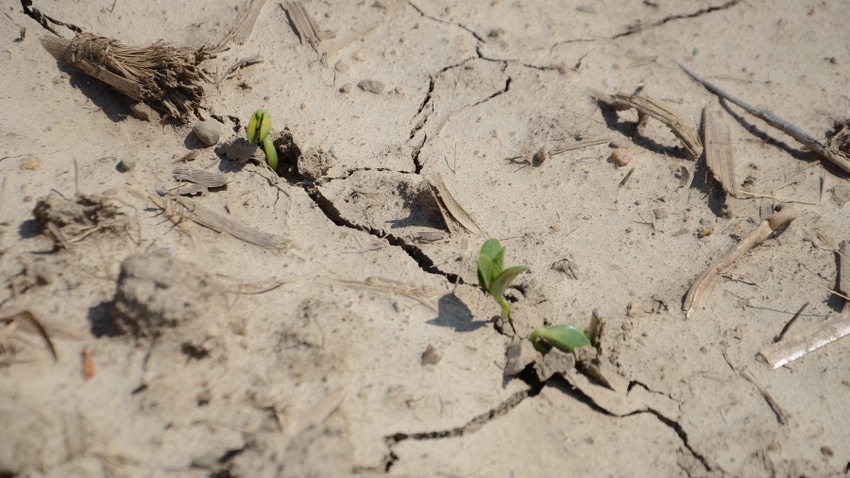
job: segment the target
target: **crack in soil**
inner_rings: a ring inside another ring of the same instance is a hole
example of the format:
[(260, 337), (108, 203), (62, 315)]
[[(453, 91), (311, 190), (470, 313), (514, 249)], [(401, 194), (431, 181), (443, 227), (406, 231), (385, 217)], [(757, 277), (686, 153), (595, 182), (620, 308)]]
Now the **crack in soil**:
[[(644, 413), (649, 413), (653, 415), (664, 424), (676, 432), (682, 442), (684, 447), (698, 460), (707, 471), (712, 471), (712, 468), (705, 456), (695, 450), (689, 442), (687, 434), (681, 425), (676, 421), (664, 416), (658, 411), (648, 407), (646, 411), (639, 411), (625, 416), (629, 416)], [(645, 384), (639, 381), (633, 380), (629, 382), (628, 390), (630, 391), (636, 386), (642, 387), (649, 392), (663, 395), (680, 405), (679, 401), (675, 399), (667, 393), (657, 392), (653, 390)]]
[(479, 42), (484, 43), (485, 41), (480, 35), (473, 30), (467, 27), (460, 23), (456, 23), (444, 20), (427, 15), (425, 12), (411, 1), (407, 3), (423, 17), (439, 23), (455, 26), (460, 28), (464, 30), (470, 34)]
[(378, 238), (385, 240), (389, 245), (400, 248), (412, 258), (424, 272), (439, 275), (445, 278), (451, 283), (465, 283), (458, 275), (440, 270), (434, 263), (418, 246), (390, 233), (355, 223), (343, 217), (331, 200), (324, 196), (314, 183), (304, 184), (304, 189), (308, 195), (325, 215), (330, 220), (338, 226), (365, 232)]
[(355, 467), (354, 473), (371, 472), (389, 472), (391, 467), (399, 460), (392, 447), (405, 440), (428, 440), (458, 437), (476, 432), (492, 421), (508, 413), (528, 397), (533, 397), (539, 394), (544, 384), (540, 384), (513, 394), (496, 407), (475, 417), (464, 425), (449, 429), (415, 433), (397, 433), (385, 436), (384, 439), (388, 452), (378, 465), (370, 467)]
[(716, 11), (723, 10), (733, 7), (740, 3), (743, 0), (731, 0), (722, 5), (712, 6), (701, 9), (691, 13), (674, 15), (669, 16), (655, 22), (645, 25), (636, 24), (627, 26), (627, 31), (615, 35), (609, 39), (615, 39), (634, 34), (652, 28), (660, 26), (674, 20), (695, 18), (707, 14), (712, 13)]

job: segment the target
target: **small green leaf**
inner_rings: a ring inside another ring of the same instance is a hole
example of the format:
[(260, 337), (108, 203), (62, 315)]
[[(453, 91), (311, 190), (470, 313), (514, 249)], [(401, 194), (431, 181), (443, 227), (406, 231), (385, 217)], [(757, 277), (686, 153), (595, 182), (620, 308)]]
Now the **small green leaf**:
[(264, 109), (259, 109), (252, 115), (247, 128), (247, 135), (250, 143), (260, 143), (268, 136), (271, 126), (271, 117)]
[(529, 339), (538, 351), (544, 354), (549, 350), (537, 341), (541, 339), (548, 345), (553, 346), (565, 352), (570, 353), (576, 348), (592, 345), (584, 331), (571, 325), (560, 324), (548, 328), (535, 330), (529, 337)]
[(490, 285), (489, 292), (495, 297), (502, 297), (507, 288), (509, 287), (511, 282), (521, 273), (529, 269), (525, 266), (515, 266), (502, 271)]
[(493, 268), (493, 263), (490, 257), (480, 253), (478, 260), (478, 265), (477, 272), (479, 284), (485, 291), (489, 292)]
[(483, 244), (479, 254), (478, 271), (479, 285), (489, 292), (491, 285), (503, 270), (504, 266), (504, 249), (496, 239), (488, 239)]

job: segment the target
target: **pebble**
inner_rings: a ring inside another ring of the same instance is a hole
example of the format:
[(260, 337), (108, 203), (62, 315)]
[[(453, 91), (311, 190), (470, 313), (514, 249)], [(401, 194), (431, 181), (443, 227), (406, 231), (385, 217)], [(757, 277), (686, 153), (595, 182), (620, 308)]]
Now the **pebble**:
[(660, 220), (664, 219), (668, 217), (669, 217), (669, 213), (664, 209), (658, 208), (653, 210), (653, 213), (655, 217), (655, 219)]
[(207, 146), (213, 146), (219, 141), (220, 135), (220, 124), (216, 121), (212, 119), (204, 121), (195, 124), (193, 128), (193, 132), (198, 139)]
[(351, 83), (347, 83), (341, 86), (339, 90), (342, 93), (349, 93), (352, 89), (352, 85)]
[(363, 80), (358, 83), (358, 87), (362, 90), (368, 92), (379, 95), (382, 94), (385, 88), (385, 84), (383, 82), (376, 80)]
[(161, 120), (159, 113), (158, 113), (148, 105), (142, 102), (137, 102), (130, 106), (130, 111), (132, 115), (138, 119), (145, 121), (152, 122), (157, 122)]
[(32, 156), (21, 160), (20, 166), (21, 170), (27, 170), (36, 171), (40, 169), (41, 165), (41, 161), (38, 157)]
[(631, 152), (625, 148), (615, 148), (611, 154), (611, 160), (615, 163), (617, 167), (623, 167), (627, 165), (631, 162), (632, 156)]
[(335, 67), (336, 70), (342, 73), (346, 73), (350, 70), (350, 66), (345, 62), (343, 60), (339, 60), (336, 64)]

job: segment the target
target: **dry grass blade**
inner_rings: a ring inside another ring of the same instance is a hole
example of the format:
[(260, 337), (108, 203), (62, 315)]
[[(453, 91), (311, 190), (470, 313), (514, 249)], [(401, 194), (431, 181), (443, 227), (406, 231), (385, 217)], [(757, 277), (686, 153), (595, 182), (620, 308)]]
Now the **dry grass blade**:
[(42, 44), (55, 58), (79, 69), (85, 73), (106, 83), (136, 101), (142, 101), (180, 122), (188, 123), (204, 98), (204, 84), (211, 81), (200, 67), (200, 63), (213, 56), (206, 48), (174, 47), (161, 42), (147, 47), (138, 47), (125, 45), (115, 40), (90, 34), (78, 34), (74, 39), (42, 38)]
[(839, 279), (839, 291), (846, 295), (850, 295), (850, 259), (848, 256), (848, 241), (842, 241), (839, 246), (837, 253), (839, 257), (839, 265), (838, 269)]
[(302, 44), (306, 41), (312, 48), (318, 52), (318, 47), (323, 39), (322, 32), (311, 15), (307, 11), (300, 0), (295, 2), (287, 2), (281, 5), (286, 11), (290, 19), (292, 25), (299, 37)]
[(703, 79), (682, 64), (676, 61), (677, 65), (686, 73), (712, 93), (739, 106), (751, 114), (765, 121), (771, 126), (780, 130), (791, 136), (809, 149), (816, 152), (821, 156), (834, 164), (844, 171), (850, 174), (850, 154), (832, 148), (823, 144), (800, 128), (776, 116), (772, 112), (756, 108), (727, 93), (715, 85)]
[(725, 254), (713, 262), (709, 266), (694, 282), (688, 291), (683, 302), (683, 309), (686, 313), (686, 318), (691, 318), (699, 307), (702, 299), (709, 289), (713, 280), (724, 270), (745, 254), (748, 250), (762, 242), (778, 229), (796, 218), (796, 211), (792, 206), (780, 205), (775, 213), (766, 219), (762, 220), (758, 227)]
[(228, 49), (230, 43), (235, 43), (240, 46), (247, 40), (251, 33), (258, 17), (267, 0), (249, 0), (242, 12), (237, 18), (234, 25), (216, 46), (212, 47), (211, 52), (220, 52)]
[(348, 287), (352, 287), (377, 293), (388, 294), (398, 294), (415, 300), (436, 312), (439, 312), (439, 308), (434, 298), (443, 296), (446, 292), (442, 290), (434, 290), (423, 287), (414, 287), (395, 281), (374, 277), (370, 277), (366, 281), (340, 280), (330, 283), (331, 285), (336, 284), (342, 285)]
[(645, 115), (653, 118), (668, 126), (676, 137), (680, 140), (691, 159), (696, 160), (702, 155), (703, 145), (696, 133), (686, 121), (676, 112), (662, 102), (649, 96), (641, 91), (630, 96), (622, 94), (609, 95), (599, 92), (593, 92), (593, 96), (599, 101), (610, 105), (618, 109), (624, 109), (633, 108), (637, 110), (640, 118)]
[(27, 331), (33, 331), (42, 337), (48, 348), (54, 361), (58, 361), (58, 356), (54, 346), (45, 328), (33, 312), (25, 309), (10, 313), (0, 316), (0, 323), (4, 323), (8, 327), (13, 327), (12, 332), (17, 328)]
[(553, 156), (566, 152), (609, 143), (611, 140), (611, 138), (600, 138), (596, 139), (583, 141), (569, 145), (550, 151), (548, 155)]
[(719, 119), (716, 114), (704, 107), (703, 112), (703, 139), (705, 147), (705, 153), (707, 166), (726, 192), (736, 198), (738, 193), (735, 175), (735, 164), (731, 146), (731, 134), (729, 125)]
[(452, 196), (442, 179), (439, 173), (434, 173), (430, 178), (426, 178), (426, 182), (430, 187), (436, 196), (443, 209), (459, 224), (473, 234), (480, 234), (482, 231), (476, 223)]

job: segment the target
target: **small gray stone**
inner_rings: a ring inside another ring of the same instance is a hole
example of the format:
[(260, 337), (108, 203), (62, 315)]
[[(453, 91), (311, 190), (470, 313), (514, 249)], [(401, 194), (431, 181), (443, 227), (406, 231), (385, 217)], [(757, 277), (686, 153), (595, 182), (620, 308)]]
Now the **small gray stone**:
[(159, 122), (161, 118), (158, 112), (157, 112), (148, 105), (142, 102), (138, 102), (130, 106), (130, 110), (131, 114), (137, 118), (144, 121), (155, 122)]
[(211, 119), (197, 123), (193, 128), (193, 132), (199, 140), (207, 146), (213, 146), (219, 141), (220, 133), (220, 124), (216, 121)]
[(363, 80), (358, 83), (358, 87), (362, 90), (368, 92), (379, 95), (382, 94), (385, 89), (385, 85), (383, 82), (376, 80)]

